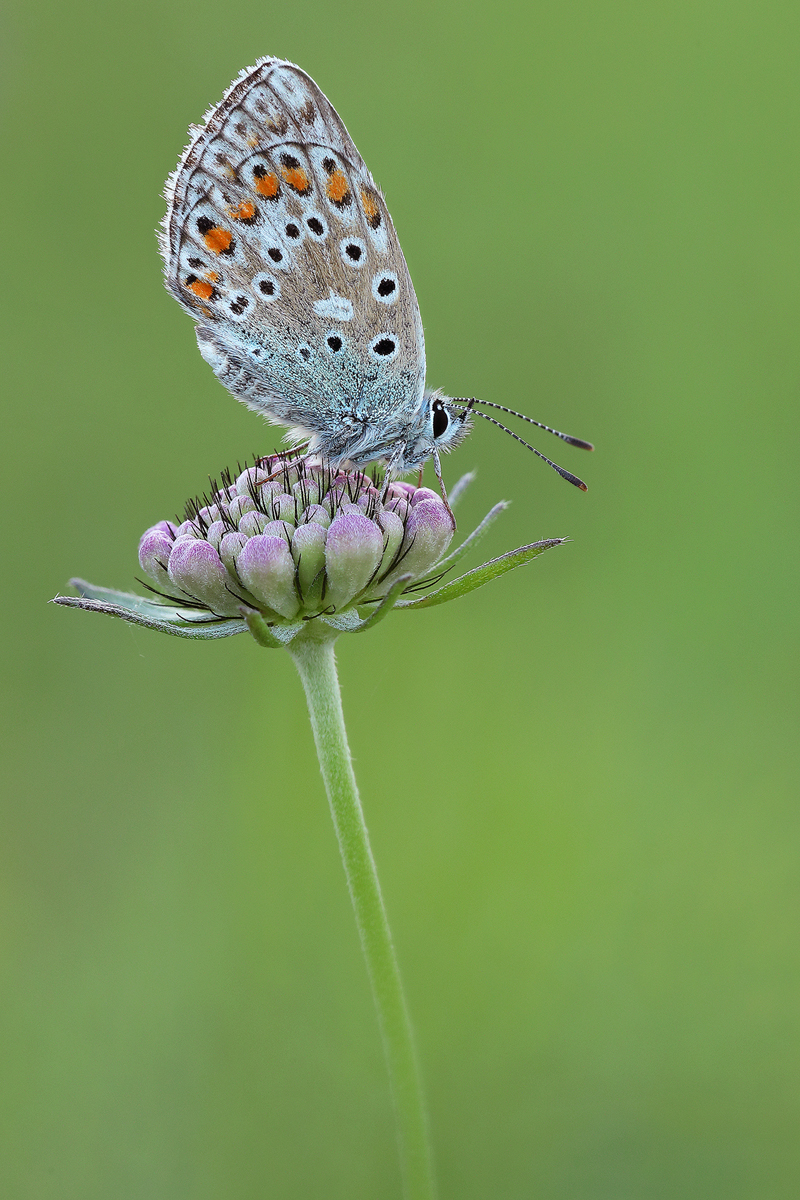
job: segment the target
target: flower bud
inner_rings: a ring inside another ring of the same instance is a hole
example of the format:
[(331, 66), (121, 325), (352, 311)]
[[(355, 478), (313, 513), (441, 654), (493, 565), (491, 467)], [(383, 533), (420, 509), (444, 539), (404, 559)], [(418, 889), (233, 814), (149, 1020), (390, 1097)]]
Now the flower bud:
[(219, 616), (238, 616), (242, 601), (234, 593), (237, 585), (226, 570), (216, 550), (204, 540), (184, 537), (176, 541), (172, 548), (169, 561), (169, 576), (174, 586)]
[(180, 524), (175, 530), (175, 539), (188, 537), (191, 538), (197, 538), (202, 536), (200, 531), (194, 519), (187, 519)]
[(249, 494), (237, 494), (230, 502), (227, 507), (230, 520), (234, 525), (238, 525), (246, 513), (256, 511), (256, 505)]
[(320, 489), (316, 482), (312, 482), (306, 479), (293, 485), (291, 490), (295, 500), (298, 512), (308, 508), (310, 505), (319, 503), (320, 493)]
[(271, 523), (265, 513), (254, 510), (247, 512), (241, 517), (238, 523), (238, 527), (239, 531), (249, 537), (255, 536), (262, 533), (267, 525)]
[(220, 520), (216, 520), (208, 526), (205, 535), (205, 540), (218, 550), (221, 541), (227, 530), (226, 524)]
[(224, 535), (218, 548), (218, 552), (224, 565), (232, 576), (236, 577), (236, 564), (239, 554), (248, 541), (247, 536), (241, 532), (229, 532)]
[(260, 534), (250, 538), (240, 553), (236, 563), (238, 575), (251, 593), (268, 607), (287, 619), (291, 619), (297, 615), (300, 605), (294, 584), (295, 566), (288, 546), (284, 538)]
[[(442, 556), (452, 538), (454, 530), (453, 521), (441, 499), (434, 495), (433, 499), (425, 498), (418, 504), (409, 506), (408, 515), (405, 521), (402, 545), (395, 555), (393, 567), (381, 581), (381, 586), (390, 585), (402, 574), (411, 574), (415, 580), (428, 574)], [(389, 512), (384, 518), (398, 517), (396, 512)]]
[(159, 521), (158, 524), (144, 532), (139, 543), (139, 564), (146, 575), (169, 592), (174, 591), (167, 567), (175, 540), (175, 527), (171, 521)]
[(414, 507), (423, 500), (432, 500), (441, 505), (441, 498), (437, 493), (426, 487), (420, 487), (413, 490), (409, 496), (409, 503)]
[(386, 510), (397, 514), (401, 521), (405, 522), (409, 509), (409, 504), (404, 498), (394, 497), (386, 503)]
[(378, 523), (382, 530), (384, 538), (384, 549), (380, 566), (380, 575), (385, 575), (391, 568), (403, 542), (404, 532), (403, 520), (395, 512), (386, 510), (378, 518)]
[(322, 525), (326, 529), (330, 526), (331, 520), (331, 515), (321, 504), (310, 504), (303, 514), (304, 523), (314, 522)]
[(274, 497), (272, 504), (272, 512), (276, 521), (287, 521), (294, 525), (296, 518), (295, 498), (291, 495), (283, 493)]
[(325, 598), (335, 609), (343, 608), (361, 592), (371, 580), (381, 560), (383, 549), (383, 537), (377, 525), (356, 510), (337, 516), (328, 530), (325, 551), (327, 582)]
[(439, 497), (430, 492), (428, 497), (417, 503), (413, 501), (405, 526), (404, 546), (409, 545), (402, 564), (403, 570), (419, 578), (428, 573), (442, 555), (452, 538), (454, 531), (454, 521)]
[(328, 532), (322, 525), (312, 521), (297, 528), (292, 536), (291, 551), (296, 566), (298, 586), (304, 601), (308, 598), (311, 586), (325, 568), (325, 546)]
[(261, 531), (264, 535), (280, 537), (286, 541), (287, 545), (291, 544), (292, 538), (294, 531), (294, 525), (282, 520), (273, 520), (264, 525)]

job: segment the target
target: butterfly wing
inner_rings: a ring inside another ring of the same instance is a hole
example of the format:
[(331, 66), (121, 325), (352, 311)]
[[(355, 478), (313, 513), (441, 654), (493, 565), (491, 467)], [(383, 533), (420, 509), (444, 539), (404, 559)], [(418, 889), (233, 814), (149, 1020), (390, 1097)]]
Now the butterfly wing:
[(362, 462), (386, 453), (385, 444), (399, 439), (422, 403), (425, 369), (424, 341), (416, 294), (385, 202), (336, 111), (310, 77), (292, 63), (266, 58), (240, 75), (194, 135), (166, 189), (168, 208), (160, 241), (168, 290), (197, 321), (200, 349), (232, 394), (271, 418), (312, 436), (314, 446), (330, 456), (345, 454)]

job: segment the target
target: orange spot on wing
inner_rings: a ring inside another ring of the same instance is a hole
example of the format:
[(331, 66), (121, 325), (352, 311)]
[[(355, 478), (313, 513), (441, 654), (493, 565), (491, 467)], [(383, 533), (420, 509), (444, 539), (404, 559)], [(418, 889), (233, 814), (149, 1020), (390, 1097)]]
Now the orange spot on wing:
[(308, 177), (304, 169), (300, 167), (285, 167), (281, 167), (281, 172), (287, 184), (297, 191), (303, 193), (310, 187)]
[(213, 283), (219, 281), (219, 276), (217, 272), (213, 271), (207, 271), (205, 277)]
[(380, 223), (380, 210), (376, 198), (372, 192), (366, 190), (362, 190), (361, 195), (362, 202), (365, 215), (370, 226), (374, 228)]
[(197, 279), (187, 284), (188, 288), (197, 296), (202, 299), (206, 300), (210, 298), (214, 290), (212, 284), (203, 280)]
[(255, 177), (255, 183), (256, 189), (259, 193), (268, 198), (272, 198), (276, 196), (279, 186), (279, 182), (277, 177), (274, 173), (270, 172), (260, 177)]
[(335, 203), (340, 203), (349, 194), (349, 186), (346, 178), (340, 170), (335, 170), (329, 177), (326, 189), (328, 197)]
[(249, 201), (244, 201), (235, 208), (228, 210), (231, 217), (236, 220), (251, 220), (254, 216), (256, 212), (255, 205)]
[(209, 229), (208, 233), (203, 233), (203, 240), (210, 250), (213, 250), (215, 254), (222, 254), (230, 245), (233, 240), (233, 235), (229, 233), (227, 229), (220, 229), (219, 225), (215, 225), (213, 229)]

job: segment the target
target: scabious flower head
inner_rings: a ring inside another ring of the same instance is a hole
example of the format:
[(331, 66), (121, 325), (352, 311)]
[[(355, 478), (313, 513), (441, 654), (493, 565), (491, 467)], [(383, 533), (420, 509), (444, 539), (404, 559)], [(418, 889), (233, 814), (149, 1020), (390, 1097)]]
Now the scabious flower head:
[[(445, 574), (476, 542), (506, 505), (500, 501), (457, 549), (447, 553), (456, 528), (450, 505), (430, 489), (395, 480), (384, 486), (360, 471), (332, 468), (317, 458), (276, 453), (235, 474), (224, 473), (219, 484), (213, 483), (209, 494), (188, 504), (182, 520), (162, 520), (145, 532), (139, 544), (139, 565), (152, 582), (150, 599), (73, 580), (80, 597), (55, 597), (55, 603), (106, 613), (163, 632), (195, 639), (216, 639), (249, 630), (262, 646), (288, 646), (297, 637), (327, 638), (371, 627), (393, 609), (418, 609), (439, 604), (474, 590), (564, 540), (552, 539), (518, 548), (436, 588)], [(452, 504), (472, 477), (467, 475), (450, 494)]]
[(313, 460), (276, 456), (260, 460), (234, 478), (227, 477), (210, 495), (189, 505), (182, 523), (162, 521), (144, 533), (139, 546), (139, 563), (162, 596), (206, 609), (217, 617), (240, 617), (243, 606), (258, 611), (271, 624), (288, 624), (322, 615), (329, 616), (385, 598), (401, 575), (409, 585), (430, 574), (454, 536), (454, 521), (443, 500), (430, 489), (401, 482), (390, 483), (385, 493), (363, 472), (334, 470)]

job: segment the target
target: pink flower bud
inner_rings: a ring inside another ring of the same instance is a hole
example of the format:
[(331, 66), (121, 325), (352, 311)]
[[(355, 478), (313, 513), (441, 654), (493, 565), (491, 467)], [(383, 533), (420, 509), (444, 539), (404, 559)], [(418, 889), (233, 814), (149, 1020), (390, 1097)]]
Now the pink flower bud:
[(301, 605), (295, 587), (295, 566), (286, 539), (279, 537), (259, 534), (250, 538), (239, 554), (236, 563), (238, 575), (247, 589), (263, 604), (286, 619), (291, 619), (297, 615)]
[(366, 588), (380, 564), (383, 551), (383, 536), (377, 525), (358, 511), (342, 514), (334, 519), (328, 531), (325, 552), (327, 580), (324, 600), (336, 609), (344, 607)]
[(173, 545), (169, 563), (169, 575), (174, 589), (178, 588), (189, 597), (199, 602), (218, 616), (238, 616), (242, 600), (236, 596), (236, 584), (226, 570), (216, 550), (202, 539), (180, 538)]

